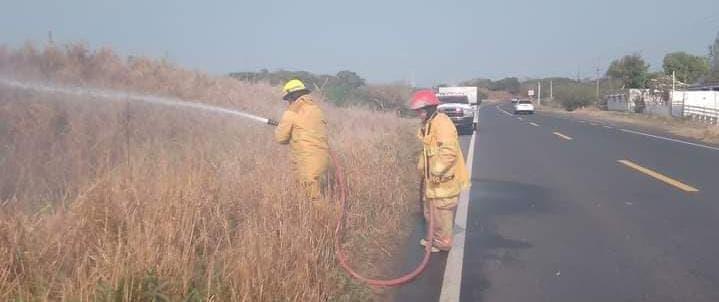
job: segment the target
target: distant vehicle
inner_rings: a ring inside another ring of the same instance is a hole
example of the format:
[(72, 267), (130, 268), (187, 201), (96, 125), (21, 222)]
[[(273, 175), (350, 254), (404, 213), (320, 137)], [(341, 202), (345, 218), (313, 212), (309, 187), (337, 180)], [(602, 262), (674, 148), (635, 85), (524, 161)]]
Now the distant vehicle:
[(448, 115), (452, 120), (460, 133), (465, 132), (470, 133), (478, 129), (479, 121), (479, 101), (477, 97), (477, 87), (439, 87), (437, 95), (441, 103), (438, 107), (438, 110)]
[(512, 98), (511, 101), (512, 104), (515, 104), (520, 100), (516, 98)]
[(531, 101), (527, 100), (518, 100), (514, 105), (514, 114), (520, 114), (522, 113), (533, 114), (535, 109), (533, 104)]

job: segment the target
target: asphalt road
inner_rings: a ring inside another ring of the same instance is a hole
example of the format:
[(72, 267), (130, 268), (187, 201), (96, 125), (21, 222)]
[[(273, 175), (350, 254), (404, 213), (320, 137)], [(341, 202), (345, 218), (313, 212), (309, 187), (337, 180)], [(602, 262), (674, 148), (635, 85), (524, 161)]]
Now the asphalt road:
[[(719, 148), (659, 133), (650, 133), (620, 125), (577, 120), (547, 113), (517, 116), (510, 114), (511, 104), (484, 106), (480, 118), (481, 129), (476, 140), (463, 262), (460, 301), (719, 301)], [(430, 269), (416, 283), (399, 289), (396, 301), (437, 301), (442, 285), (446, 256), (433, 257)]]

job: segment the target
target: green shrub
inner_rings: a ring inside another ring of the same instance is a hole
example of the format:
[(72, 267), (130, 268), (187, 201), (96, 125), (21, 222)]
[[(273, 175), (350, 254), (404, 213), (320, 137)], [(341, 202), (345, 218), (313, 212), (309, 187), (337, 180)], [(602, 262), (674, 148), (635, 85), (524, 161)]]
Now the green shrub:
[(564, 85), (558, 86), (554, 89), (554, 96), (565, 110), (572, 111), (579, 108), (586, 107), (592, 104), (596, 101), (596, 97), (595, 90), (592, 85), (579, 83), (568, 83)]

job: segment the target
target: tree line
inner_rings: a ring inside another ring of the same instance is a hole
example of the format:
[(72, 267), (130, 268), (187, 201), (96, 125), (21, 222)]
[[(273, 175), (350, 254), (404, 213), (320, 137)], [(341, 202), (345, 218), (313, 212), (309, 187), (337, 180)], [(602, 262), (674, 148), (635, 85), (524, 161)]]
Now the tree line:
[[(526, 95), (529, 89), (536, 90), (538, 82), (542, 84), (541, 98), (554, 102), (568, 110), (599, 104), (601, 95), (632, 88), (659, 90), (666, 90), (671, 83), (671, 76), (674, 75), (680, 87), (695, 84), (719, 82), (719, 33), (710, 46), (708, 55), (696, 55), (681, 51), (666, 54), (662, 62), (662, 70), (650, 73), (650, 65), (637, 53), (626, 55), (611, 62), (604, 76), (598, 79), (573, 79), (566, 77), (553, 77), (521, 80), (516, 77), (507, 77), (497, 80), (485, 78), (476, 78), (459, 83), (460, 86), (473, 86), (478, 88), (480, 100), (486, 98), (493, 92), (505, 92), (514, 96)], [(305, 71), (290, 71), (284, 70), (270, 71), (263, 69), (257, 72), (236, 72), (229, 75), (242, 81), (259, 82), (268, 82), (273, 85), (280, 85), (286, 81), (295, 78), (302, 80), (313, 90), (321, 94), (329, 101), (340, 106), (350, 106), (354, 105), (365, 106), (382, 110), (406, 110), (406, 102), (415, 88), (405, 83), (368, 84), (366, 80), (353, 71), (343, 70), (334, 75), (316, 74)], [(550, 91), (550, 82), (554, 88)]]
[[(708, 55), (696, 55), (681, 51), (667, 53), (662, 60), (661, 71), (650, 72), (650, 65), (637, 53), (625, 55), (612, 61), (603, 77), (596, 79), (544, 78), (540, 79), (529, 79), (520, 83), (519, 93), (525, 96), (528, 89), (536, 89), (538, 81), (542, 83), (543, 87), (548, 87), (550, 80), (553, 85), (552, 100), (566, 109), (571, 110), (596, 104), (600, 104), (602, 95), (619, 92), (625, 89), (649, 89), (654, 92), (665, 93), (673, 86), (672, 76), (675, 77), (677, 86), (681, 88), (693, 85), (719, 83), (719, 33), (709, 48)], [(548, 89), (543, 89), (540, 96), (546, 99), (550, 97)], [(517, 92), (517, 87), (512, 87), (513, 93)]]
[(348, 70), (343, 70), (334, 75), (316, 74), (305, 71), (293, 71), (281, 70), (271, 71), (263, 69), (258, 72), (239, 72), (229, 73), (230, 76), (242, 81), (255, 82), (267, 82), (274, 86), (281, 85), (290, 79), (300, 79), (312, 90), (322, 95), (326, 100), (339, 106), (362, 106), (380, 110), (400, 110), (404, 108), (404, 104), (409, 98), (413, 90), (409, 85), (402, 83), (374, 84), (368, 84), (365, 79), (360, 76), (355, 72)]

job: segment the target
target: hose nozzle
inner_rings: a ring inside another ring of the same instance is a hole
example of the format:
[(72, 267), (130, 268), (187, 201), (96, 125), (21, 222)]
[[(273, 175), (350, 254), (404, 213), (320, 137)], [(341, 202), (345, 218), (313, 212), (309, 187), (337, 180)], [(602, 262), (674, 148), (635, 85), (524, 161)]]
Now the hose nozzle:
[(273, 126), (278, 126), (279, 122), (275, 120), (271, 119), (267, 119), (267, 124)]

